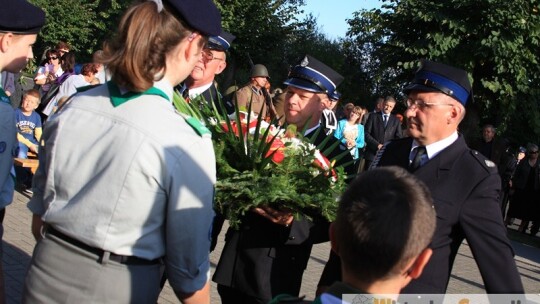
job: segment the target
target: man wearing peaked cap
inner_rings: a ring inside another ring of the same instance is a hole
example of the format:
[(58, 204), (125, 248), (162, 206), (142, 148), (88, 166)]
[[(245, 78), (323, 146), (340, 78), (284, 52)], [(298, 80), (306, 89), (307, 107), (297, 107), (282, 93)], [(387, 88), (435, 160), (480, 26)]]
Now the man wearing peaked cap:
[[(224, 248), (213, 278), (216, 283), (223, 303), (268, 303), (273, 297), (283, 293), (297, 296), (300, 291), (303, 273), (308, 262), (313, 244), (328, 241), (328, 233), (329, 223), (322, 220), (314, 222), (304, 219), (296, 219), (287, 211), (261, 207), (247, 213), (238, 230), (229, 229)], [(306, 56), (298, 66), (294, 67), (289, 77), (285, 82), (288, 86), (285, 98), (285, 114), (287, 123), (298, 125), (298, 131), (305, 129), (305, 135), (311, 138), (315, 136), (314, 141), (315, 145), (321, 144), (324, 140), (328, 140), (326, 147), (336, 143), (337, 139), (332, 136), (327, 137), (319, 121), (322, 111), (343, 78), (336, 72), (311, 56)], [(330, 160), (345, 151), (337, 147), (327, 156)], [(353, 162), (350, 153), (346, 154), (336, 165)], [(350, 175), (354, 166), (347, 166), (346, 170)]]
[[(216, 109), (221, 110), (219, 101), (222, 97), (215, 84), (214, 80), (216, 75), (220, 74), (227, 67), (226, 58), (226, 52), (235, 38), (235, 36), (223, 30), (220, 35), (209, 37), (208, 43), (203, 50), (203, 55), (195, 66), (190, 75), (179, 89), (180, 92), (184, 98), (189, 100), (202, 99), (210, 104), (213, 103), (216, 107)], [(235, 107), (225, 104), (227, 112), (232, 112)]]
[(407, 94), (412, 91), (435, 92), (443, 93), (455, 99), (463, 105), (473, 100), (472, 88), (466, 71), (444, 64), (427, 60), (423, 60), (420, 67), (416, 73), (414, 79), (409, 85), (405, 87), (404, 92)]
[[(39, 31), (45, 22), (45, 13), (39, 8), (23, 0), (0, 0), (0, 72), (6, 71), (13, 73), (17, 73), (26, 66), (27, 61), (33, 57), (32, 46), (35, 42)], [(12, 202), (14, 190), (13, 158), (15, 154), (17, 145), (14, 112), (9, 99), (3, 88), (0, 87), (0, 242), (3, 235), (3, 220), (6, 206)], [(3, 270), (0, 262), (0, 304), (5, 301)], [(2, 247), (0, 243), (0, 259), (2, 255)]]
[[(465, 104), (473, 100), (471, 85), (466, 71), (445, 64), (423, 60), (413, 80), (403, 91), (408, 94), (406, 114), (409, 138), (399, 139), (386, 144), (379, 152), (372, 166), (389, 166), (396, 165), (406, 168), (427, 185), (432, 194), (437, 215), (437, 227), (430, 247), (433, 251), (432, 257), (419, 278), (411, 282), (402, 292), (407, 293), (440, 294), (445, 293), (454, 261), (459, 247), (465, 238), (473, 253), (488, 293), (523, 293), (523, 287), (513, 256), (513, 250), (507, 236), (500, 209), (499, 198), (501, 182), (495, 165), (478, 152), (469, 148), (462, 135), (457, 132), (458, 126), (465, 114)], [(329, 262), (326, 268), (340, 269), (336, 264)]]
[(338, 123), (335, 113), (335, 109), (338, 103), (341, 98), (341, 94), (336, 89), (329, 97), (329, 102), (326, 103), (327, 108), (324, 109), (322, 114), (320, 123), (324, 128), (326, 134), (329, 135), (333, 133), (337, 129)]
[[(337, 93), (336, 88), (343, 81), (343, 77), (338, 73), (326, 65), (310, 55), (306, 55), (291, 71), (288, 77), (284, 82), (289, 88), (290, 93), (285, 105), (285, 111), (286, 119), (289, 124), (296, 124), (301, 131), (307, 123), (308, 130), (317, 127), (324, 109), (329, 108), (332, 99), (335, 98)], [(304, 100), (300, 93), (311, 96), (313, 100)]]

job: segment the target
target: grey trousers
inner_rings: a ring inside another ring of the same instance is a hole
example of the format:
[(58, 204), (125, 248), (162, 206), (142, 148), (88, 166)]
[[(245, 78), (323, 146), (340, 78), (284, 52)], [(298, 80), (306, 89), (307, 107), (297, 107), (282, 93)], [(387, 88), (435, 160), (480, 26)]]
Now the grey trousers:
[(46, 234), (44, 238), (38, 242), (34, 250), (32, 260), (25, 281), (22, 303), (152, 303), (156, 303), (160, 292), (160, 279), (163, 266), (159, 264), (153, 265), (127, 265), (108, 260), (102, 260), (99, 256), (72, 245), (52, 235)]

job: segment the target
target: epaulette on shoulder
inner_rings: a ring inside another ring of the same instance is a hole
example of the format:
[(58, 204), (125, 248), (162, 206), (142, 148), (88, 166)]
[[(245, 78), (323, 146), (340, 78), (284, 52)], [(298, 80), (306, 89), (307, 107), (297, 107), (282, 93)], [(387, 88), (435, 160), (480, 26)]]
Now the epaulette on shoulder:
[(478, 151), (472, 149), (471, 148), (470, 153), (477, 162), (484, 168), (489, 172), (492, 173), (497, 173), (497, 165), (492, 161), (488, 159)]
[(101, 85), (102, 84), (96, 84), (94, 85), (89, 85), (76, 88), (76, 89), (78, 93), (87, 91), (91, 89)]

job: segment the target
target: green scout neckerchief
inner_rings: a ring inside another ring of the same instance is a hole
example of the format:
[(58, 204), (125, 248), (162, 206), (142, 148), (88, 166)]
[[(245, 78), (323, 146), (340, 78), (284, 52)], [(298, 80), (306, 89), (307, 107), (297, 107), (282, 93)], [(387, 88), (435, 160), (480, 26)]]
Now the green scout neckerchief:
[(161, 90), (155, 87), (152, 87), (147, 90), (143, 92), (133, 92), (129, 91), (124, 94), (121, 93), (119, 88), (113, 81), (108, 81), (107, 86), (109, 90), (111, 102), (114, 107), (118, 107), (124, 103), (143, 95), (155, 95), (160, 96), (169, 101), (169, 97)]
[[(114, 82), (110, 81), (106, 83), (109, 90), (111, 102), (114, 107), (118, 107), (124, 103), (129, 101), (142, 95), (155, 95), (160, 96), (169, 101), (169, 97), (161, 90), (155, 87), (151, 87), (151, 88), (143, 92), (128, 92), (122, 95), (119, 88)], [(184, 119), (193, 129), (201, 137), (211, 133), (207, 128), (196, 119), (190, 116), (186, 115), (181, 115)]]
[(11, 102), (9, 98), (2, 87), (0, 87), (0, 102), (7, 103), (5, 104), (10, 104), (11, 106)]

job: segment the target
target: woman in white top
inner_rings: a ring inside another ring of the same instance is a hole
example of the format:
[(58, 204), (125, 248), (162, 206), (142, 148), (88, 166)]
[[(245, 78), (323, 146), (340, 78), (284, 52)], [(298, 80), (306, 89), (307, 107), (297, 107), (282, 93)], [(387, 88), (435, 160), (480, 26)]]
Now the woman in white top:
[(60, 64), (60, 55), (58, 51), (54, 50), (46, 50), (46, 57), (38, 69), (36, 76), (34, 79), (35, 83), (36, 84), (41, 86), (41, 96), (43, 96), (49, 91), (50, 87), (55, 81), (59, 77), (64, 73)]

